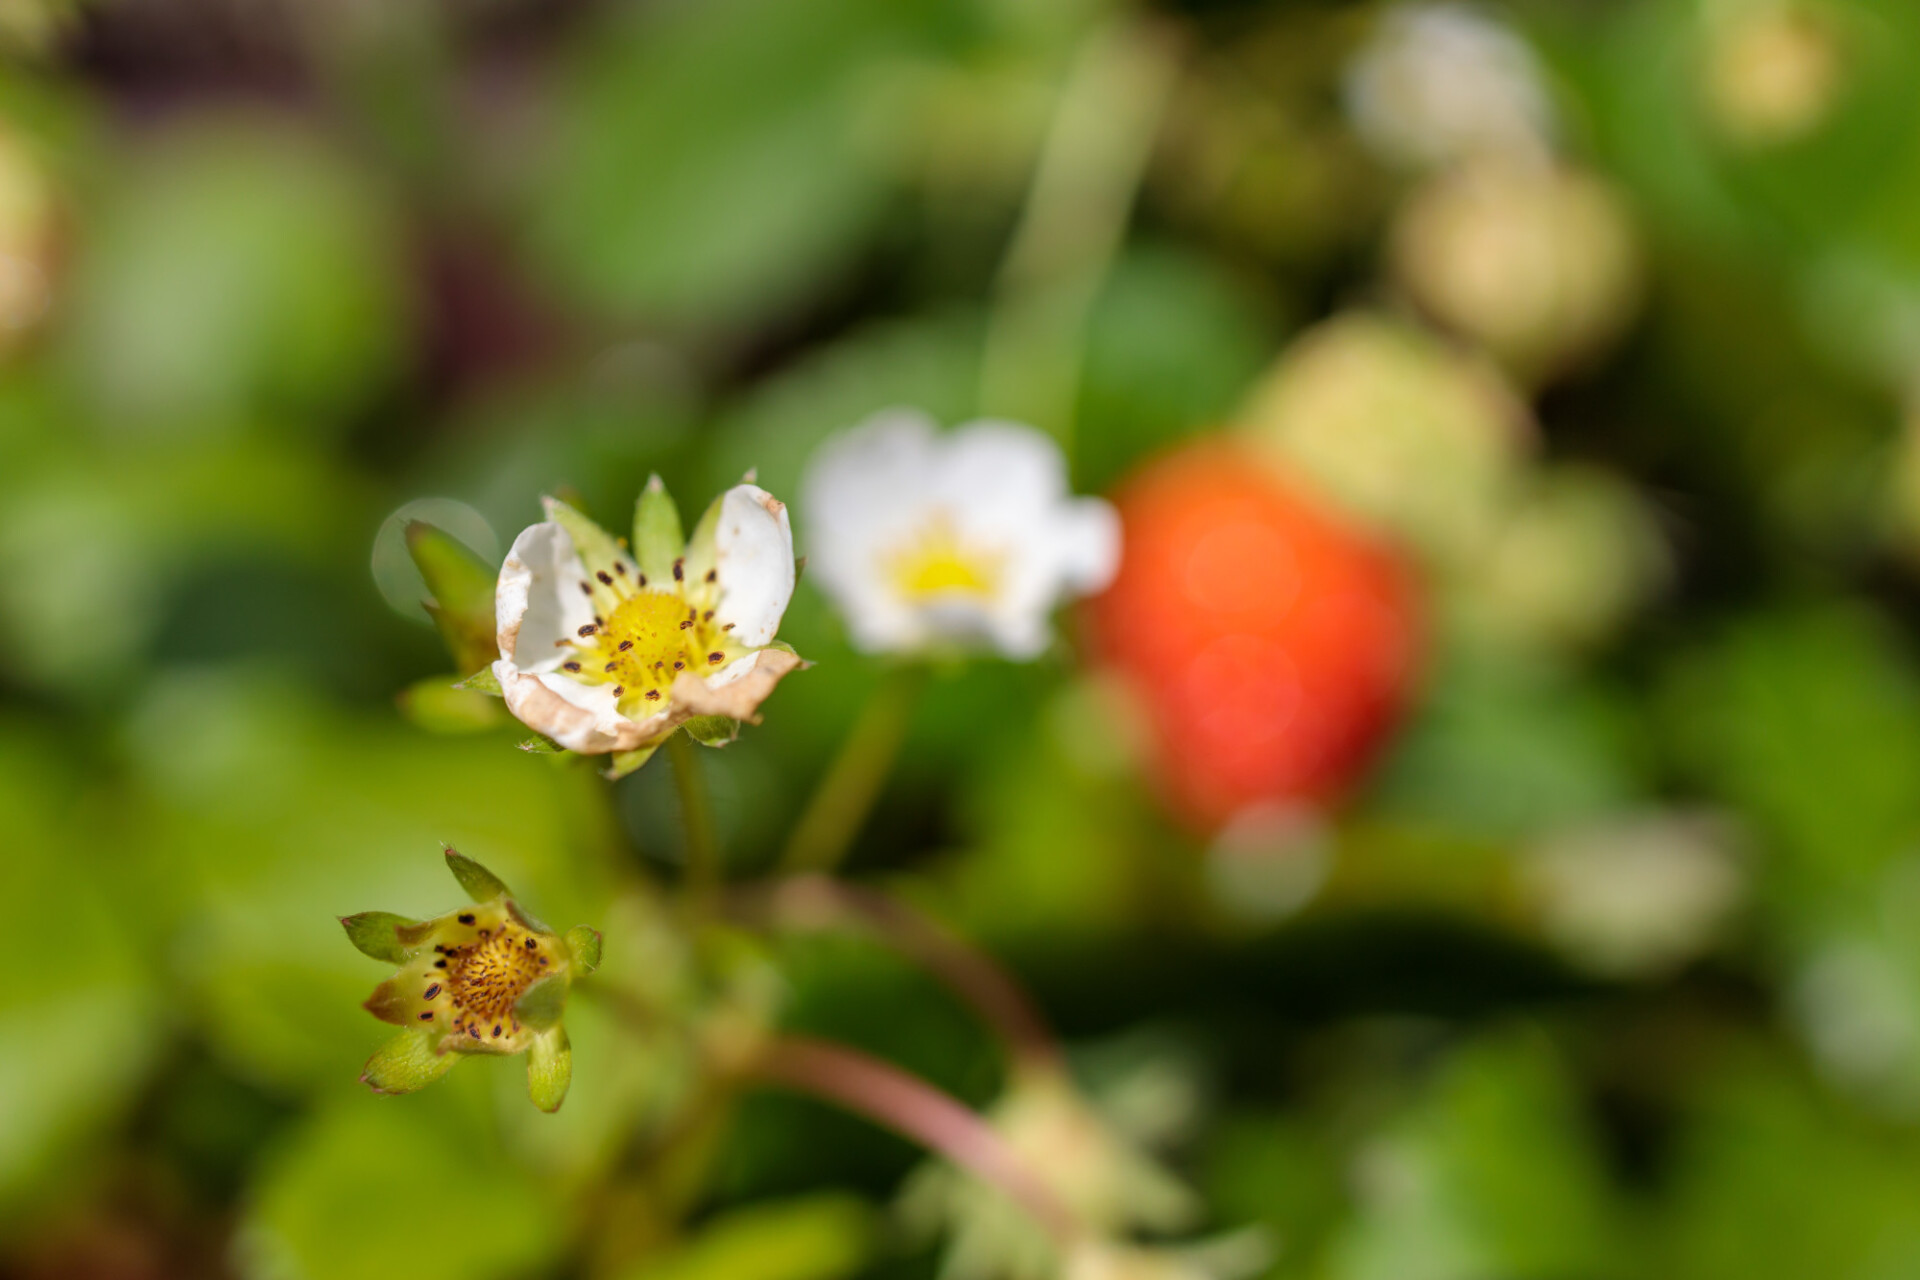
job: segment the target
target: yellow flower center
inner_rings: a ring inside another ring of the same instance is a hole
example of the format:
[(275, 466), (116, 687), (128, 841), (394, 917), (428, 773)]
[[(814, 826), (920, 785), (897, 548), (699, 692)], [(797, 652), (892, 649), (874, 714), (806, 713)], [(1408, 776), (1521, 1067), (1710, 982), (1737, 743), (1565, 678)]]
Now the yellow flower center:
[(526, 1047), (529, 1034), (515, 1015), (516, 1003), (533, 983), (564, 968), (566, 958), (553, 938), (533, 932), (499, 907), (484, 905), (461, 913), (441, 926), (437, 936), (448, 940), (434, 945), (432, 966), (421, 970), (418, 1021), (435, 1024), (460, 1041), (463, 1049), (514, 1053)]
[(897, 589), (910, 600), (919, 604), (941, 596), (969, 596), (984, 600), (996, 594), (1003, 557), (963, 544), (950, 519), (943, 516), (928, 524), (914, 541), (888, 556), (887, 569)]
[[(573, 653), (562, 663), (563, 672), (586, 684), (612, 684), (621, 713), (641, 719), (666, 707), (671, 686), (682, 672), (709, 674), (748, 651), (730, 638), (731, 627), (715, 624), (712, 603), (718, 594), (712, 583), (684, 584), (677, 576), (670, 589), (632, 582), (624, 571), (618, 575), (597, 575), (601, 583), (581, 582), (581, 588), (595, 599), (597, 620), (570, 643)], [(690, 584), (698, 595), (693, 600), (685, 588)]]

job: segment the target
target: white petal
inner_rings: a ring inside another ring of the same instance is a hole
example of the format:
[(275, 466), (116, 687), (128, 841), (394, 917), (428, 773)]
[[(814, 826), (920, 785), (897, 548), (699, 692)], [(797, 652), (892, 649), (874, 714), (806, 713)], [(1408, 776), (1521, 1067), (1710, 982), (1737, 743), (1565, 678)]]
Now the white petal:
[(497, 641), (502, 655), (522, 670), (552, 669), (564, 656), (560, 642), (577, 634), (579, 627), (594, 622), (592, 602), (577, 590), (587, 574), (565, 529), (553, 522), (531, 525), (517, 537), (504, 562), (496, 588)]
[(1053, 539), (1056, 550), (1060, 586), (1075, 594), (1091, 594), (1104, 589), (1112, 580), (1118, 570), (1121, 547), (1121, 527), (1117, 510), (1102, 498), (1083, 498), (1064, 505), (1056, 515)]
[(1065, 460), (1055, 439), (1032, 427), (1001, 420), (978, 420), (958, 426), (943, 439), (938, 466), (939, 494), (957, 511), (964, 533), (988, 534), (1001, 527), (1023, 525), (1059, 502), (1067, 493)]
[(740, 484), (724, 493), (715, 537), (717, 578), (720, 594), (715, 616), (723, 624), (733, 624), (733, 639), (754, 648), (772, 641), (795, 587), (794, 549), (787, 507), (755, 484)]

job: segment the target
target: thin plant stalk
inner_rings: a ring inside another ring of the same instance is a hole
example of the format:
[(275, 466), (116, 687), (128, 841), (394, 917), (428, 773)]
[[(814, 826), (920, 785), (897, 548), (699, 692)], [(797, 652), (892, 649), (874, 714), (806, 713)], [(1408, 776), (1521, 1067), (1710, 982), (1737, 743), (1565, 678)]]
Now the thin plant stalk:
[(1061, 1070), (1062, 1057), (1057, 1039), (1037, 1007), (1003, 966), (987, 953), (912, 905), (888, 893), (814, 874), (789, 879), (768, 890), (770, 911), (777, 925), (802, 928), (859, 928), (899, 954), (922, 967), (961, 999), (1003, 1043), (1016, 1071), (1030, 1069)]
[(1041, 1225), (1064, 1253), (1080, 1234), (1069, 1211), (981, 1116), (947, 1094), (899, 1068), (849, 1047), (806, 1037), (776, 1037), (765, 1046), (749, 1071), (752, 1078), (827, 1101), (926, 1147), (1006, 1193)]
[(716, 901), (722, 879), (722, 868), (711, 808), (696, 756), (696, 747), (687, 733), (678, 731), (668, 738), (666, 747), (675, 779), (685, 835), (685, 894), (690, 905), (702, 909)]
[(843, 861), (894, 765), (928, 675), (924, 664), (906, 663), (887, 672), (877, 684), (788, 839), (779, 866), (786, 873), (831, 872)]

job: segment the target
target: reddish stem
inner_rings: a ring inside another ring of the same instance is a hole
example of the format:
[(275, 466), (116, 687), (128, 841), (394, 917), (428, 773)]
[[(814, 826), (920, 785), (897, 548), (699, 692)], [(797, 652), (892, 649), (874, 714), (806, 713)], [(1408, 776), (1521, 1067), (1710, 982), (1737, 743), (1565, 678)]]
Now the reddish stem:
[(816, 927), (850, 924), (868, 929), (879, 941), (927, 970), (951, 990), (1008, 1044), (1016, 1065), (1056, 1069), (1062, 1060), (1057, 1040), (1033, 1002), (995, 959), (929, 916), (894, 896), (820, 875), (793, 876), (773, 890), (771, 896), (777, 918), (785, 924)]
[(749, 1072), (760, 1080), (829, 1101), (924, 1146), (1004, 1191), (1034, 1217), (1063, 1249), (1077, 1236), (1071, 1216), (1053, 1193), (1039, 1181), (1001, 1137), (977, 1113), (931, 1085), (886, 1062), (849, 1047), (806, 1037), (777, 1037), (766, 1045)]

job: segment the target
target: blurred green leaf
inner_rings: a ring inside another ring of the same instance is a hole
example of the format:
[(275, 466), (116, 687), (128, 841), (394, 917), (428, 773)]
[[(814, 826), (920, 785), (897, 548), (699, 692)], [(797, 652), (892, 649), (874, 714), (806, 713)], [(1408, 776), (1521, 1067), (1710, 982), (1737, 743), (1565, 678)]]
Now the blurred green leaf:
[(415, 681), (397, 694), (397, 703), (402, 713), (415, 725), (430, 732), (452, 734), (480, 732), (507, 724), (510, 719), (498, 698), (472, 688), (467, 681), (456, 683), (444, 675)]
[(341, 923), (351, 943), (364, 954), (374, 959), (397, 964), (404, 963), (409, 949), (401, 940), (398, 932), (401, 928), (420, 925), (420, 921), (385, 911), (369, 911), (341, 918)]
[(620, 1272), (618, 1280), (837, 1280), (857, 1274), (872, 1252), (876, 1232), (872, 1210), (860, 1201), (843, 1195), (821, 1195), (762, 1204), (726, 1212), (709, 1221), (695, 1237), (665, 1256), (646, 1261)]
[(670, 580), (673, 562), (681, 556), (685, 543), (678, 507), (657, 474), (651, 476), (636, 501), (633, 525), (633, 548), (642, 573), (650, 580), (664, 582)]

